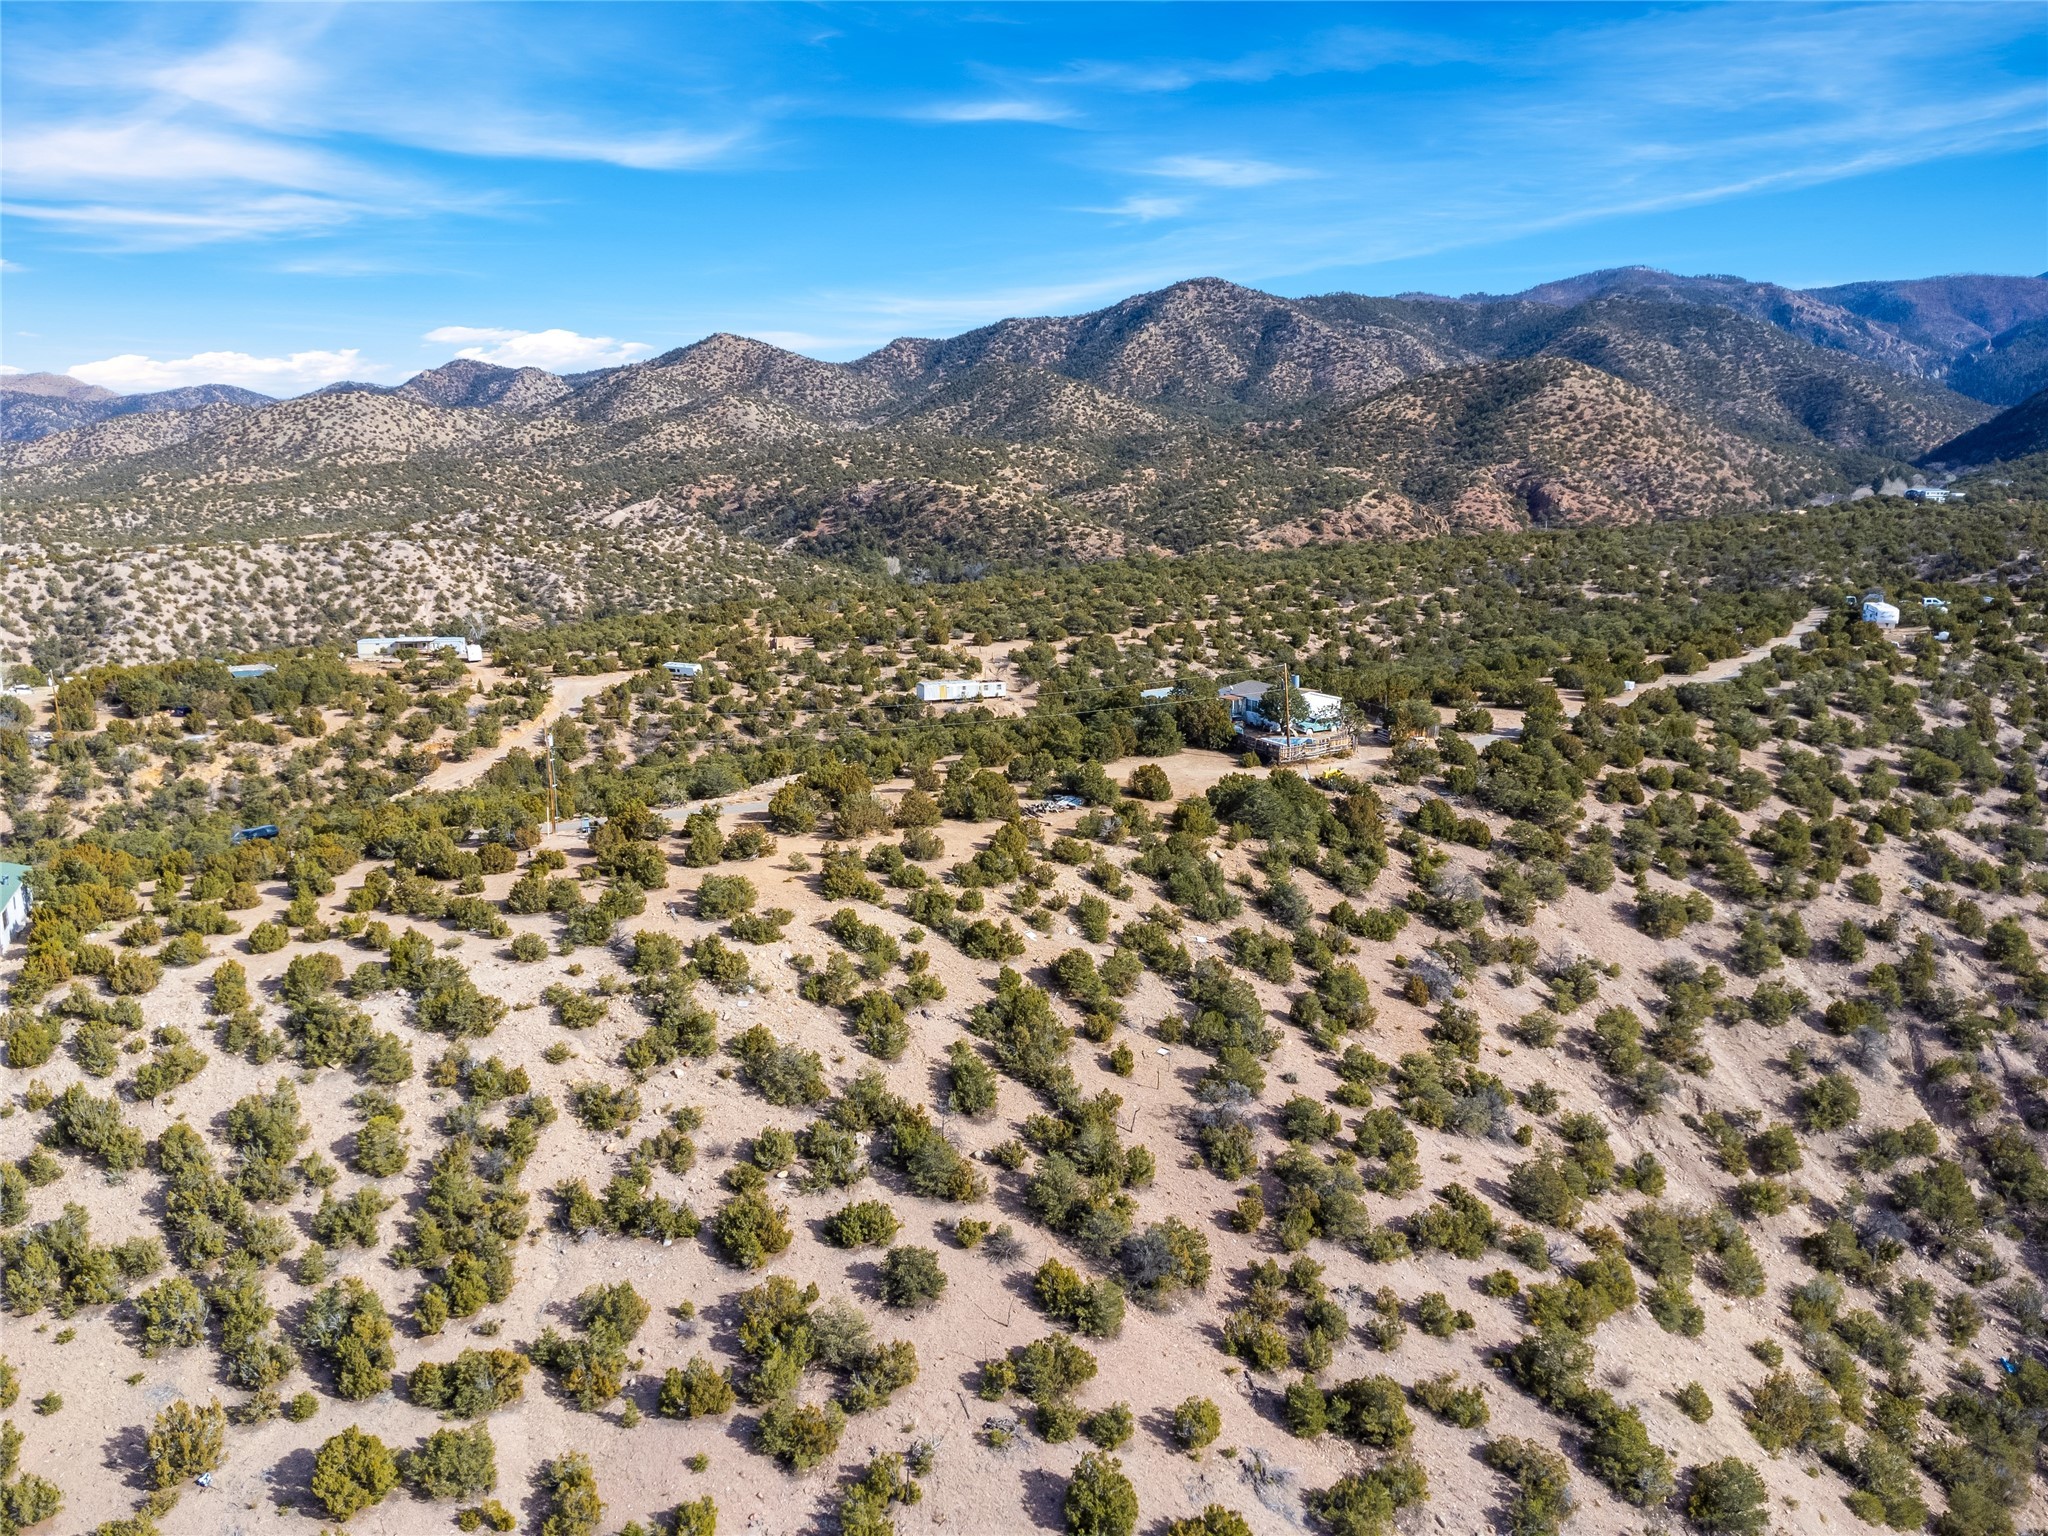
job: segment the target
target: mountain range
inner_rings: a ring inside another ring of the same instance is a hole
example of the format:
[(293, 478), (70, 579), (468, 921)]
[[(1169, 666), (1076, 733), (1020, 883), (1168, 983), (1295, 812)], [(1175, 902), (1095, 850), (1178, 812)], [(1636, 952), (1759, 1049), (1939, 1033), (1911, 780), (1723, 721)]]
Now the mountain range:
[(1511, 295), (1284, 298), (1210, 278), (1182, 282), (1084, 315), (1004, 320), (949, 339), (904, 338), (842, 365), (723, 333), (633, 365), (567, 377), (460, 358), (392, 387), (350, 382), (283, 402), (217, 384), (124, 397), (52, 374), (0, 377), (0, 457), (11, 521), (46, 541), (126, 541), (398, 527), (435, 514), (703, 515), (733, 534), (835, 557), (889, 554), (938, 575), (1005, 558), (1188, 549), (1219, 541), (1274, 543), (1581, 521), (1621, 522), (1795, 503), (1988, 444), (2000, 458), (2027, 436), (1984, 428), (1988, 418), (2048, 385), (2048, 278), (1964, 276), (1808, 290), (1626, 267)]

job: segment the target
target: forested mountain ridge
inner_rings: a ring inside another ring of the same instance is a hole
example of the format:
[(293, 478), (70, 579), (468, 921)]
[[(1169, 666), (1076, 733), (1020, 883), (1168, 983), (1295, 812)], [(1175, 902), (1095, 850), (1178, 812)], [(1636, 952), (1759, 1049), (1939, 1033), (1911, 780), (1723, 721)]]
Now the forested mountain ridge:
[[(2023, 324), (2048, 316), (2048, 276), (1954, 275), (1915, 280), (1858, 282), (1803, 291), (1729, 276), (1685, 276), (1647, 267), (1629, 267), (1584, 274), (1508, 295), (1506, 301), (1570, 307), (1598, 298), (1624, 295), (1726, 309), (1766, 323), (1820, 347), (1846, 352), (1899, 372), (1942, 379), (1961, 354)], [(1469, 301), (1493, 304), (1492, 295), (1471, 295)]]
[(1952, 466), (1980, 465), (2015, 460), (2031, 455), (2048, 453), (2048, 388), (2044, 388), (1997, 416), (1929, 452), (1924, 462)]
[(257, 406), (273, 403), (272, 397), (230, 385), (204, 384), (126, 396), (61, 375), (34, 373), (0, 376), (0, 442), (26, 441), (102, 421), (135, 414), (186, 412), (221, 403)]
[[(1926, 375), (2015, 315), (2048, 308), (2048, 283), (2029, 278), (1860, 287), (1839, 303), (1758, 285), (1627, 269), (1504, 297), (1281, 297), (1212, 278), (1189, 280), (1082, 315), (1010, 319), (947, 339), (902, 338), (850, 363), (825, 362), (746, 337), (720, 333), (636, 364), (568, 376), (459, 358), (398, 385), (341, 384), (283, 403), (219, 386), (125, 398), (50, 376), (15, 378), (2, 393), (17, 441), (0, 444), (9, 524), (43, 545), (317, 536), (406, 529), (431, 516), (489, 542), (495, 529), (604, 527), (663, 539), (680, 518), (779, 549), (860, 563), (894, 557), (915, 573), (945, 578), (1008, 561), (1091, 559), (1233, 542), (1266, 545), (1581, 521), (1624, 523), (1798, 504), (1890, 478), (1994, 413)], [(76, 424), (36, 435), (35, 411)]]

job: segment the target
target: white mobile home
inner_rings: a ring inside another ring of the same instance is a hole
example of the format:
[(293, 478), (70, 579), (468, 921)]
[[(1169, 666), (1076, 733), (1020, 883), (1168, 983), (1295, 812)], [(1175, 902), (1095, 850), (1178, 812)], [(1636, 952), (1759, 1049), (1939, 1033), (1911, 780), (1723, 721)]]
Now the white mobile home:
[(933, 679), (919, 681), (915, 686), (915, 698), (925, 702), (948, 702), (1007, 697), (1007, 690), (1004, 682), (963, 679)]
[(693, 678), (701, 674), (703, 669), (700, 663), (682, 661), (669, 661), (662, 664), (665, 671), (676, 678)]
[(1900, 623), (1901, 613), (1896, 606), (1873, 595), (1865, 598), (1862, 605), (1861, 616), (1864, 621), (1883, 627), (1895, 627)]
[(356, 655), (358, 660), (388, 659), (440, 651), (453, 651), (458, 658), (467, 662), (481, 662), (484, 658), (482, 647), (461, 637), (414, 635), (381, 637), (363, 637), (356, 642)]

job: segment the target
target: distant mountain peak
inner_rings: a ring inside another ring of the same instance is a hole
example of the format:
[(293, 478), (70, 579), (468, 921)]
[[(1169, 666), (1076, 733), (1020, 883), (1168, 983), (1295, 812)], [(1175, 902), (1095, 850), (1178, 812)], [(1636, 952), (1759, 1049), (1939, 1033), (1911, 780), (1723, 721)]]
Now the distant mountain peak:
[(466, 409), (493, 407), (516, 411), (538, 409), (571, 392), (573, 386), (560, 376), (536, 367), (513, 368), (473, 358), (459, 358), (416, 375), (397, 388), (396, 392), (443, 408)]
[(23, 373), (0, 375), (0, 392), (81, 402), (109, 401), (118, 398), (115, 392), (74, 378), (69, 375), (44, 372)]

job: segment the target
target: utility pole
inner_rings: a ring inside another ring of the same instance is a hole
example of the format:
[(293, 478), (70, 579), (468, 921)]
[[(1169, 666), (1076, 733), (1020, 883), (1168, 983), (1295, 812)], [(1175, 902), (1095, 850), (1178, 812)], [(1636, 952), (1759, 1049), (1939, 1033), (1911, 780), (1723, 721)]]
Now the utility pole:
[(556, 831), (557, 808), (555, 759), (554, 755), (555, 737), (551, 727), (545, 732), (544, 739), (546, 754), (549, 831), (552, 836)]

